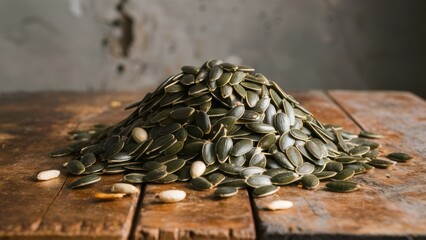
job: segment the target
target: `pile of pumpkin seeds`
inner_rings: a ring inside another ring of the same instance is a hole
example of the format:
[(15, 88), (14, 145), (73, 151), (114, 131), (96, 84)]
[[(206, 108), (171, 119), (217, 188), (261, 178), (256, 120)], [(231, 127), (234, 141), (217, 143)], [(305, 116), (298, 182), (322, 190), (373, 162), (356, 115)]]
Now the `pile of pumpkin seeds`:
[(359, 189), (357, 182), (347, 181), (356, 174), (364, 173), (376, 168), (388, 168), (398, 163), (413, 159), (411, 155), (404, 153), (393, 153), (388, 155), (389, 159), (379, 158), (378, 144), (368, 139), (384, 137), (378, 134), (363, 131), (359, 134), (350, 133), (335, 125), (325, 125), (320, 122), (292, 96), (285, 93), (278, 85), (250, 67), (225, 63), (219, 60), (209, 60), (200, 67), (190, 66), (183, 66), (180, 73), (170, 76), (153, 92), (146, 95), (142, 100), (130, 105), (125, 109), (135, 109), (129, 116), (114, 126), (96, 125), (92, 129), (70, 132), (71, 138), (77, 141), (66, 147), (53, 151), (49, 156), (58, 157), (73, 154), (77, 156), (66, 165), (70, 174), (83, 176), (70, 184), (69, 188), (76, 188), (92, 184), (100, 180), (102, 174), (124, 174), (123, 181), (129, 183), (169, 183), (177, 181), (189, 181), (191, 186), (198, 190), (207, 190), (215, 188), (214, 195), (218, 197), (229, 197), (237, 194), (239, 188), (251, 187), (253, 197), (268, 196), (278, 191), (279, 187), (293, 183), (301, 185), (307, 189), (314, 189), (318, 187), (321, 180), (331, 180), (326, 185), (326, 189), (335, 192), (350, 192)]

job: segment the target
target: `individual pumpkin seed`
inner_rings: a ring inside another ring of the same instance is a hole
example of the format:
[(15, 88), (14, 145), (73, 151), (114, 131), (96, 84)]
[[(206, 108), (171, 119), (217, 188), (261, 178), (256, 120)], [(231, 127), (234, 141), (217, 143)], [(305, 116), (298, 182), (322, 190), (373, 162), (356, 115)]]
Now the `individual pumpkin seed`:
[(221, 66), (219, 65), (214, 66), (210, 71), (209, 76), (209, 81), (215, 81), (219, 79), (223, 73), (223, 70)]
[(155, 161), (148, 161), (146, 162), (141, 166), (145, 169), (149, 171), (151, 171), (157, 169), (161, 169), (166, 170), (166, 166), (162, 163)]
[(245, 155), (240, 155), (242, 156), (230, 156), (229, 161), (229, 163), (235, 165), (239, 166), (243, 166), (245, 164), (246, 160), (246, 159)]
[(176, 154), (180, 152), (182, 149), (184, 145), (184, 142), (180, 141), (176, 141), (174, 144), (164, 151), (164, 155), (167, 156), (171, 156)]
[(265, 170), (265, 169), (261, 167), (251, 166), (252, 167), (247, 167), (242, 169), (240, 172), (241, 177), (247, 178), (253, 175), (259, 175), (266, 171)]
[(180, 190), (167, 190), (163, 191), (158, 194), (158, 198), (161, 202), (166, 203), (174, 203), (182, 201), (186, 198), (186, 194), (184, 191)]
[(300, 177), (297, 173), (289, 171), (290, 172), (285, 172), (274, 175), (271, 179), (271, 182), (275, 185), (287, 185), (296, 181), (299, 179), (300, 179)]
[(272, 211), (288, 209), (292, 207), (293, 207), (293, 202), (286, 200), (277, 200), (270, 202), (263, 206), (263, 209)]
[(399, 162), (405, 162), (414, 158), (412, 155), (406, 153), (400, 152), (395, 152), (388, 154), (386, 157), (394, 161)]
[(246, 124), (246, 127), (251, 130), (257, 133), (262, 133), (266, 134), (267, 133), (276, 132), (274, 127), (268, 124), (262, 123), (249, 123), (251, 124)]
[(367, 153), (368, 151), (369, 153), (370, 148), (367, 146), (355, 146), (355, 147), (349, 150), (349, 154), (353, 156), (361, 156)]
[(95, 162), (96, 164), (96, 156), (92, 153), (87, 153), (82, 156), (80, 161), (82, 162), (82, 163), (86, 168), (92, 166)]
[(128, 153), (124, 152), (120, 152), (112, 156), (108, 159), (108, 163), (115, 163), (124, 162), (128, 161), (132, 159), (132, 155), (131, 157)]
[(355, 191), (359, 189), (359, 185), (357, 183), (349, 181), (333, 181), (328, 183), (324, 186), (326, 186), (326, 190), (334, 192), (340, 192), (344, 193), (351, 192)]
[(262, 153), (257, 153), (252, 156), (249, 162), (249, 166), (254, 167), (256, 167), (265, 168), (267, 160), (266, 161), (266, 156)]
[(202, 111), (199, 111), (198, 110), (196, 119), (197, 125), (204, 133), (205, 134), (206, 134), (210, 133), (211, 127), (211, 123), (209, 117), (206, 112)]
[(183, 167), (185, 164), (187, 162), (181, 159), (176, 159), (178, 160), (173, 160), (168, 162), (164, 164), (166, 166), (166, 170), (168, 174), (173, 173), (177, 171)]
[(240, 156), (245, 154), (250, 151), (253, 146), (253, 142), (252, 140), (248, 140), (244, 139), (246, 140), (241, 140), (235, 143), (230, 152), (230, 155), (235, 156)]
[(119, 141), (115, 143), (110, 145), (110, 147), (106, 148), (103, 156), (103, 160), (107, 160), (108, 159), (112, 156), (118, 153), (123, 149), (125, 142), (126, 141)]
[(343, 170), (343, 164), (339, 162), (331, 161), (332, 162), (328, 162), (325, 167), (325, 170), (330, 171), (339, 172)]
[(239, 175), (240, 172), (243, 168), (244, 167), (236, 165), (229, 163), (221, 163), (219, 169), (223, 172), (232, 175)]
[(143, 181), (155, 181), (160, 179), (164, 177), (168, 174), (166, 170), (162, 169), (156, 169), (149, 172), (144, 176), (143, 177)]
[(215, 149), (216, 145), (214, 143), (210, 142), (207, 142), (203, 145), (202, 150), (202, 156), (205, 163), (205, 164), (209, 165), (214, 164), (216, 160), (216, 156)]
[(280, 136), (278, 144), (281, 150), (281, 151), (285, 152), (287, 149), (295, 144), (295, 139), (292, 138), (289, 134), (290, 133), (285, 133)]
[(252, 91), (247, 90), (249, 91), (246, 92), (247, 96), (246, 101), (247, 104), (250, 108), (254, 108), (258, 102), (260, 98), (259, 98), (258, 94)]
[(394, 161), (385, 159), (376, 159), (378, 158), (374, 159), (367, 163), (370, 165), (379, 168), (388, 168), (393, 166), (398, 162)]
[(273, 133), (269, 133), (265, 135), (258, 141), (257, 147), (261, 148), (262, 149), (268, 149), (273, 145), (276, 143), (277, 139), (275, 134)]
[(353, 170), (354, 170), (356, 176), (356, 174), (359, 174), (364, 173), (366, 170), (364, 166), (360, 163), (357, 163), (353, 164), (345, 165), (345, 168), (349, 168)]
[(384, 137), (383, 135), (367, 131), (360, 131), (359, 136), (367, 138), (378, 139), (380, 139)]
[(274, 168), (272, 169), (268, 169), (262, 173), (264, 174), (262, 175), (267, 175), (271, 177), (272, 177), (281, 173), (288, 172), (289, 172), (289, 170), (281, 168)]
[(243, 72), (238, 71), (234, 73), (231, 78), (229, 82), (230, 85), (235, 85), (240, 83), (244, 78), (247, 74)]
[(233, 187), (239, 189), (247, 187), (246, 183), (244, 179), (236, 178), (237, 179), (230, 178), (226, 178), (223, 182), (218, 185), (218, 187)]
[(37, 180), (42, 181), (50, 180), (56, 178), (60, 175), (60, 171), (58, 170), (44, 170), (46, 171), (41, 171), (37, 176)]
[(204, 133), (202, 129), (197, 126), (193, 125), (188, 125), (185, 127), (188, 133), (188, 135), (196, 139), (199, 139), (203, 137)]
[(315, 175), (311, 174), (306, 174), (308, 175), (304, 175), (301, 179), (301, 182), (303, 186), (307, 189), (314, 189), (318, 187), (320, 182), (320, 181)]
[(302, 163), (301, 165), (297, 166), (295, 170), (296, 172), (297, 173), (301, 175), (305, 175), (313, 173), (315, 169), (315, 166), (313, 164), (306, 162)]
[(91, 166), (86, 168), (84, 173), (87, 174), (98, 173), (102, 171), (103, 169), (104, 171), (104, 166), (101, 164), (96, 164), (96, 163), (92, 165)]
[(231, 197), (237, 194), (238, 193), (238, 189), (233, 187), (219, 187), (213, 192), (214, 196), (222, 198)]
[(197, 178), (193, 178), (190, 182), (191, 186), (197, 190), (201, 190), (201, 191), (205, 190), (209, 190), (209, 189), (213, 188), (213, 184), (208, 181), (208, 180), (203, 177), (195, 177)]
[(80, 178), (76, 180), (75, 180), (68, 185), (69, 188), (74, 189), (72, 188), (77, 188), (85, 186), (96, 183), (97, 182), (101, 180), (101, 178), (99, 175), (95, 174), (91, 174)]
[(54, 151), (50, 152), (49, 156), (52, 157), (60, 157), (69, 155), (73, 153), (74, 151), (74, 149), (69, 147), (67, 147), (63, 148), (55, 149)]
[(296, 120), (294, 110), (290, 103), (287, 100), (283, 99), (282, 104), (283, 104), (283, 108), (285, 112), (289, 119), (291, 127), (292, 126), (294, 125)]
[(349, 151), (349, 149), (341, 134), (341, 131), (339, 131), (335, 129), (333, 129), (334, 132), (338, 141), (339, 146), (341, 147), (344, 152), (348, 153)]
[(322, 157), (322, 151), (315, 142), (309, 140), (309, 141), (306, 142), (306, 148), (312, 155), (313, 156), (317, 159), (321, 159)]
[(196, 161), (191, 164), (190, 173), (190, 174), (192, 178), (196, 178), (202, 176), (206, 169), (206, 165), (201, 161)]
[(356, 162), (357, 160), (356, 158), (349, 156), (340, 156), (342, 157), (338, 157), (334, 159), (337, 162), (339, 162), (343, 164), (351, 164)]
[(290, 170), (294, 170), (295, 169), (294, 166), (286, 156), (284, 153), (276, 151), (272, 154), (274, 159), (283, 167)]
[(183, 120), (189, 118), (195, 111), (195, 109), (191, 107), (184, 107), (177, 109), (173, 110), (170, 112), (170, 116), (172, 119), (179, 120)]
[(220, 173), (213, 173), (208, 176), (207, 175), (207, 179), (211, 184), (212, 182), (213, 186), (217, 186), (218, 185), (226, 179), (225, 175), (224, 175)]
[(299, 166), (303, 164), (303, 159), (301, 154), (297, 148), (293, 146), (287, 148), (286, 153), (287, 157), (291, 162), (294, 166)]
[(246, 180), (246, 184), (251, 187), (256, 188), (263, 186), (271, 185), (272, 184), (271, 179), (271, 177), (264, 175), (250, 175)]
[(328, 179), (333, 177), (338, 173), (334, 171), (324, 171), (315, 173), (314, 174), (317, 178), (321, 180), (326, 179)]
[(218, 80), (217, 78), (217, 86), (220, 87), (221, 87), (227, 84), (230, 80), (233, 74), (229, 72), (224, 72), (219, 78)]
[(134, 194), (139, 192), (139, 189), (136, 187), (130, 184), (126, 183), (114, 183), (111, 188), (111, 192), (116, 193), (131, 194), (129, 195)]
[(304, 141), (304, 140), (308, 140), (309, 138), (304, 132), (298, 129), (291, 129), (289, 132), (291, 136), (295, 138), (296, 139)]
[(133, 183), (142, 183), (144, 182), (143, 178), (145, 177), (145, 174), (139, 173), (131, 173), (127, 174), (123, 176), (123, 180), (124, 182)]
[(275, 194), (279, 189), (279, 187), (272, 185), (267, 185), (269, 186), (264, 186), (254, 189), (252, 192), (253, 197), (257, 197), (257, 198), (269, 196)]
[(196, 74), (198, 73), (200, 69), (194, 66), (182, 66), (181, 68), (182, 72), (189, 74)]
[(334, 180), (347, 180), (353, 177), (355, 173), (356, 172), (352, 169), (350, 168), (346, 168), (336, 174), (334, 177), (331, 178)]
[(187, 181), (191, 179), (190, 170), (190, 166), (186, 165), (183, 167), (175, 173), (178, 177), (178, 180), (181, 181)]
[(81, 174), (85, 171), (85, 167), (82, 162), (81, 162), (78, 160), (71, 160), (67, 165), (67, 171), (72, 174), (76, 175), (80, 175)]
[(233, 142), (231, 138), (227, 137), (220, 137), (215, 147), (215, 152), (217, 156), (219, 162), (221, 163), (225, 162), (228, 158), (230, 153), (233, 148)]

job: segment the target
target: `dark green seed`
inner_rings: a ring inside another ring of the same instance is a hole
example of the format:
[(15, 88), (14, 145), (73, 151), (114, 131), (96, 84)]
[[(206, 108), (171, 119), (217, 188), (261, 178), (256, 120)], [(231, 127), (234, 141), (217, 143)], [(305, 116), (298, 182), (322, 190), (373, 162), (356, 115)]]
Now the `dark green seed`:
[(74, 181), (69, 184), (68, 187), (74, 189), (72, 188), (77, 188), (85, 186), (96, 183), (97, 182), (101, 180), (101, 178), (99, 175), (95, 174), (91, 174), (86, 176), (85, 176)]
[(386, 157), (394, 161), (401, 162), (405, 162), (414, 158), (412, 155), (406, 153), (400, 152), (395, 152), (388, 154)]
[(352, 192), (359, 189), (359, 185), (357, 183), (349, 181), (333, 181), (328, 183), (324, 186), (326, 186), (326, 190), (336, 192), (340, 192), (344, 193), (348, 192)]

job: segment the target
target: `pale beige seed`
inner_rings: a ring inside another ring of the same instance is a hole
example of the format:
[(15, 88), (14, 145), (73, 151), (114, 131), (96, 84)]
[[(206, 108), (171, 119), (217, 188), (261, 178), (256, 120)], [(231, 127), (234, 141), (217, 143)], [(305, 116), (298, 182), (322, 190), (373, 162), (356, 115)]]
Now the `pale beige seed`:
[(144, 141), (148, 138), (148, 134), (145, 129), (138, 127), (134, 127), (132, 131), (132, 136), (134, 140), (138, 143), (140, 143)]
[(264, 209), (273, 211), (278, 210), (288, 209), (292, 207), (293, 207), (293, 202), (286, 200), (276, 200), (269, 203), (264, 206)]
[(132, 184), (124, 183), (114, 183), (111, 188), (111, 192), (118, 193), (130, 194), (134, 194), (139, 192), (139, 189), (133, 185)]
[(206, 169), (206, 165), (201, 161), (196, 161), (192, 163), (190, 170), (190, 174), (192, 178), (196, 178), (202, 176)]
[(40, 172), (37, 176), (37, 180), (41, 181), (50, 180), (56, 178), (60, 175), (60, 171), (58, 170), (47, 170)]
[(112, 200), (119, 199), (123, 198), (126, 194), (122, 193), (96, 193), (95, 196), (96, 199), (105, 200)]
[(164, 203), (173, 203), (181, 201), (185, 199), (186, 195), (186, 194), (184, 191), (180, 190), (167, 190), (160, 192), (157, 197), (160, 198), (158, 199)]

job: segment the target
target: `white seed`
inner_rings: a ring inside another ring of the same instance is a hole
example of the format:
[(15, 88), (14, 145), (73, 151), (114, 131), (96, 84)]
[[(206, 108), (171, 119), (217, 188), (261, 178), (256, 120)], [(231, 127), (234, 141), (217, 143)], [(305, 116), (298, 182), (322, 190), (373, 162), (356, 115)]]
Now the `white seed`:
[(264, 209), (275, 211), (276, 210), (288, 209), (292, 207), (293, 206), (293, 202), (285, 200), (277, 200), (269, 203), (264, 206)]
[(111, 192), (118, 193), (131, 194), (138, 193), (139, 191), (139, 189), (133, 185), (126, 183), (114, 183), (111, 188)]
[(66, 168), (68, 164), (68, 162), (65, 162), (61, 165)]
[(132, 129), (132, 136), (134, 140), (138, 143), (140, 143), (144, 141), (148, 138), (148, 134), (145, 129), (138, 127), (136, 127)]
[(192, 178), (200, 177), (204, 173), (206, 169), (206, 165), (201, 161), (196, 161), (192, 163), (190, 170), (190, 174)]
[(181, 201), (186, 198), (186, 194), (184, 191), (180, 190), (167, 190), (159, 193), (158, 197), (160, 200), (161, 201), (165, 203), (173, 203)]
[(95, 198), (103, 200), (111, 200), (123, 198), (126, 195), (123, 193), (96, 193), (95, 196)]
[(56, 178), (60, 175), (60, 171), (58, 170), (48, 170), (40, 172), (37, 176), (37, 180), (42, 181), (48, 180)]

